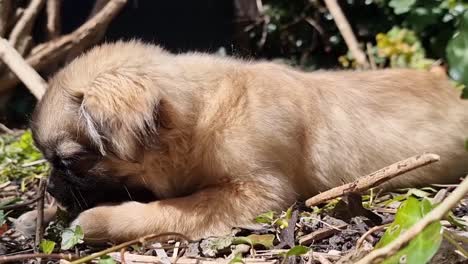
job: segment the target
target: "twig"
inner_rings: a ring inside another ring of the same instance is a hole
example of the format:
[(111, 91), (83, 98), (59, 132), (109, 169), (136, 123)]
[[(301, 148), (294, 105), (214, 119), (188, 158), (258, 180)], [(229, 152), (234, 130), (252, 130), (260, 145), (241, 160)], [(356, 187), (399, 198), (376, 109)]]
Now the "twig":
[(451, 231), (445, 228), (444, 229), (442, 234), (444, 238), (456, 248), (459, 253), (460, 254), (466, 259), (468, 259), (468, 252), (461, 246), (460, 246), (458, 241), (453, 237)]
[[(82, 51), (96, 43), (103, 38), (105, 34), (110, 21), (106, 24), (104, 24), (94, 33), (84, 40), (83, 40), (81, 44), (74, 47), (69, 50), (65, 58), (65, 62), (69, 62), (79, 55)], [(110, 0), (96, 0), (94, 5), (87, 19), (90, 20), (103, 9)]]
[(37, 216), (36, 220), (35, 241), (35, 250), (39, 250), (39, 244), (41, 243), (43, 236), (44, 226), (43, 228), (44, 216), (44, 204), (45, 192), (47, 184), (47, 180), (45, 178), (41, 178), (39, 184), (38, 196), (39, 198), (37, 202)]
[(442, 219), (452, 208), (456, 206), (459, 201), (468, 193), (468, 175), (457, 188), (441, 203), (419, 221), (393, 241), (386, 246), (373, 251), (356, 263), (357, 264), (375, 263), (385, 258), (394, 254), (399, 250), (407, 245), (412, 239), (418, 235), (429, 225)]
[(356, 250), (359, 250), (366, 239), (367, 237), (376, 232), (384, 229), (388, 227), (391, 224), (383, 224), (385, 225), (375, 226), (371, 228), (366, 232), (357, 240), (356, 245)]
[(0, 0), (0, 37), (4, 37), (7, 32), (9, 25), (9, 19), (11, 15), (12, 7), (12, 0)]
[(42, 8), (44, 6), (45, 0), (32, 0), (31, 2), (25, 10), (22, 16), (15, 26), (10, 34), (10, 38), (9, 39), (10, 43), (13, 47), (17, 48), (19, 43), (21, 43), (31, 32), (35, 19)]
[(109, 253), (121, 250), (123, 248), (137, 244), (142, 244), (142, 245), (152, 240), (155, 240), (162, 237), (175, 236), (177, 236), (187, 241), (188, 242), (192, 242), (189, 238), (182, 234), (173, 232), (166, 232), (168, 233), (153, 234), (149, 235), (133, 240), (117, 245), (101, 251), (92, 254), (77, 260), (71, 262), (70, 264), (77, 264), (86, 263), (96, 258), (98, 258)]
[(42, 78), (31, 66), (27, 64), (19, 53), (10, 45), (6, 39), (0, 37), (0, 57), (27, 87), (36, 98), (40, 99), (44, 93), (47, 86), (46, 82)]
[(435, 154), (427, 153), (420, 155), (411, 157), (405, 160), (393, 164), (380, 170), (360, 178), (355, 181), (329, 190), (319, 194), (307, 200), (305, 204), (309, 207), (316, 205), (352, 192), (360, 192), (376, 186), (384, 182), (410, 171), (437, 161), (441, 158)]
[(47, 162), (48, 161), (44, 159), (41, 159), (27, 163), (22, 164), (21, 167), (25, 168), (28, 167), (37, 165), (42, 164)]
[(47, 0), (46, 8), (47, 14), (47, 34), (49, 39), (54, 39), (58, 37), (60, 33), (61, 29), (61, 17), (60, 15), (62, 0)]
[(375, 59), (372, 53), (372, 51), (373, 47), (371, 43), (368, 42), (366, 45), (366, 49), (367, 55), (369, 59), (370, 64), (370, 68), (374, 70), (377, 69), (377, 65), (375, 61)]
[(340, 232), (348, 226), (347, 224), (342, 224), (337, 227), (337, 229), (333, 228), (325, 227), (303, 236), (298, 239), (299, 240), (299, 244), (304, 245), (309, 245), (316, 241), (326, 238), (330, 237)]
[(0, 207), (0, 210), (4, 210), (4, 211), (16, 209), (28, 206), (36, 202), (41, 198), (40, 195), (37, 195), (36, 197), (30, 200), (20, 204), (16, 204), (7, 206)]
[[(83, 41), (100, 32), (101, 28), (106, 27), (124, 6), (127, 2), (127, 0), (110, 0), (104, 8), (91, 19), (86, 22), (73, 32), (40, 45), (34, 48), (30, 55), (26, 60), (29, 65), (38, 71), (62, 58), (73, 48), (81, 45)], [(18, 78), (11, 74), (5, 74), (0, 80), (0, 94), (12, 89), (18, 82)]]
[(324, 0), (324, 1), (334, 20), (349, 49), (355, 58), (357, 63), (365, 68), (369, 68), (369, 63), (367, 62), (365, 53), (359, 48), (358, 42), (355, 36), (349, 23), (343, 13), (339, 5), (336, 0)]
[(28, 254), (22, 254), (6, 256), (0, 256), (0, 263), (14, 262), (35, 258), (58, 259), (61, 259), (72, 260), (77, 258), (77, 256), (72, 254), (62, 254), (64, 253), (56, 254), (35, 253), (30, 253)]
[(8, 134), (13, 135), (14, 133), (14, 131), (9, 128), (5, 125), (1, 123), (0, 124), (0, 131)]

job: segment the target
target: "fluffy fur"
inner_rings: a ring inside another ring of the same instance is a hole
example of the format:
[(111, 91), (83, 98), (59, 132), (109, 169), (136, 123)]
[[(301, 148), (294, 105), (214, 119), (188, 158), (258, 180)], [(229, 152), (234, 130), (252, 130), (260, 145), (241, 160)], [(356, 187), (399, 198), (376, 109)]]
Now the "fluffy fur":
[[(37, 107), (32, 124), (35, 141), (54, 168), (49, 181), (49, 190), (63, 206), (80, 213), (75, 223), (83, 227), (87, 239), (104, 238), (118, 241), (131, 239), (145, 234), (172, 231), (183, 233), (193, 238), (228, 233), (231, 227), (251, 224), (254, 217), (265, 211), (284, 209), (298, 199), (302, 199), (350, 181), (407, 157), (425, 152), (433, 152), (441, 155), (441, 161), (393, 180), (387, 186), (410, 186), (440, 182), (453, 182), (468, 171), (468, 154), (463, 148), (465, 138), (468, 134), (468, 103), (459, 99), (459, 92), (446, 80), (424, 71), (408, 70), (394, 70), (303, 73), (286, 66), (265, 62), (250, 62), (195, 53), (173, 55), (155, 46), (134, 41), (106, 44), (95, 48), (75, 60), (58, 73), (50, 82), (50, 87)], [(108, 202), (120, 202), (142, 192), (134, 190), (149, 190), (152, 196), (149, 203), (133, 201), (110, 205), (101, 205)]]

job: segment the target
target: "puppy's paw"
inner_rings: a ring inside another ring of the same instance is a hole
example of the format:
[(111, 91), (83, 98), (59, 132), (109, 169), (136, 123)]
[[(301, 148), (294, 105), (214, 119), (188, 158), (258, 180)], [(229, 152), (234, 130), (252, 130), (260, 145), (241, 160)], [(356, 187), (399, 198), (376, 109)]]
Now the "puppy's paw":
[(70, 229), (75, 229), (77, 225), (81, 227), (84, 233), (84, 239), (88, 242), (94, 242), (94, 241), (98, 243), (103, 242), (110, 240), (109, 227), (109, 223), (108, 219), (112, 216), (112, 208), (108, 207), (94, 207), (96, 208), (89, 209), (83, 212), (70, 224)]
[(83, 230), (84, 234), (84, 240), (89, 243), (116, 242), (120, 242), (128, 240), (135, 237), (129, 234), (135, 233), (135, 229), (140, 229), (144, 218), (140, 210), (143, 204), (136, 202), (128, 202), (120, 205), (110, 206), (101, 206), (89, 209), (83, 212), (72, 222), (70, 227), (74, 228), (79, 225)]

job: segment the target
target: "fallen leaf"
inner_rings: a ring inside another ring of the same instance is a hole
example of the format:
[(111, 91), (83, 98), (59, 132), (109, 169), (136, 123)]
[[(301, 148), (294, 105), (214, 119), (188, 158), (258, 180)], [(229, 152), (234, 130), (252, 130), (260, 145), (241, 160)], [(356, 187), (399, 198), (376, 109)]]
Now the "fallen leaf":
[[(435, 254), (438, 250), (442, 241), (442, 228), (440, 222), (436, 222), (427, 227), (418, 235), (404, 248), (397, 253), (383, 261), (384, 264), (403, 263), (420, 264), (427, 263)], [(384, 235), (378, 243), (375, 248), (380, 248), (386, 246), (416, 223), (434, 208), (428, 198), (421, 201), (411, 195), (401, 206), (398, 210), (394, 221), (386, 231)]]
[(47, 254), (51, 254), (53, 251), (55, 247), (56, 243), (53, 241), (48, 240), (44, 239), (43, 239), (39, 245), (39, 249), (44, 253)]

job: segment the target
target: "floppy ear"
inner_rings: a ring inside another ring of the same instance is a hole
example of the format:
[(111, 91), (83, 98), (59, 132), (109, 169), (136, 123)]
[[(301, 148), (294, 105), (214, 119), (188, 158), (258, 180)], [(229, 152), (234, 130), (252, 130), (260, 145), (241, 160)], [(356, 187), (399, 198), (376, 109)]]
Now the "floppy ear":
[(158, 116), (160, 109), (160, 103), (161, 99), (159, 90), (151, 79), (144, 76), (138, 76), (130, 74), (121, 75), (115, 72), (107, 74), (103, 74), (94, 80), (92, 84), (82, 95), (80, 109), (79, 109), (81, 124), (91, 141), (99, 148), (100, 152), (104, 155), (111, 153), (124, 160), (135, 162), (141, 159), (143, 153), (142, 149), (157, 137), (158, 121)]

